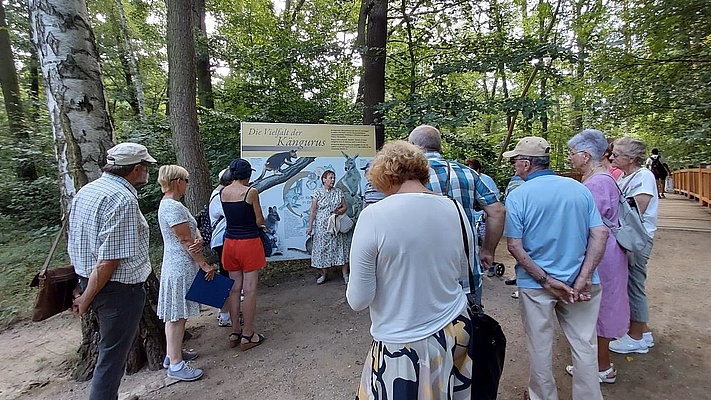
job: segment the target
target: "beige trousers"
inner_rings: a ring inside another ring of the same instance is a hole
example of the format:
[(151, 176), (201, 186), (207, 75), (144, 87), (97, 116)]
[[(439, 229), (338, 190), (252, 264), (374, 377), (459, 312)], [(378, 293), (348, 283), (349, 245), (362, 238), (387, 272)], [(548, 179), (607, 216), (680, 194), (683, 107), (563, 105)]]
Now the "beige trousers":
[(603, 400), (598, 377), (597, 346), (596, 324), (601, 298), (601, 285), (594, 285), (591, 291), (592, 297), (590, 301), (565, 304), (543, 289), (520, 289), (520, 307), (523, 325), (527, 337), (530, 360), (530, 371), (528, 392), (531, 400), (558, 400), (558, 393), (553, 371), (553, 355), (554, 321), (556, 317), (571, 347), (574, 372), (572, 379), (572, 400)]

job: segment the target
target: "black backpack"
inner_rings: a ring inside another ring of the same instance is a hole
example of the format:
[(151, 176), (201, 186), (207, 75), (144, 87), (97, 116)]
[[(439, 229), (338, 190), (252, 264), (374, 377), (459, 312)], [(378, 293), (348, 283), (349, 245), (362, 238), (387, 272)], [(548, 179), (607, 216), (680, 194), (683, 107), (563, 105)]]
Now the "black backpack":
[(213, 227), (210, 221), (209, 212), (209, 204), (208, 202), (195, 217), (197, 224), (197, 226), (200, 232), (204, 242), (208, 247), (212, 237)]
[(657, 178), (658, 177), (664, 177), (667, 175), (664, 166), (661, 161), (659, 156), (655, 158), (652, 158), (651, 166), (651, 170)]
[(210, 248), (210, 244), (214, 228), (217, 224), (223, 217), (221, 215), (214, 225), (210, 222), (209, 207), (211, 202), (217, 194), (215, 196), (211, 197), (209, 202), (205, 205), (195, 217), (197, 224), (197, 226), (202, 236), (205, 247)]

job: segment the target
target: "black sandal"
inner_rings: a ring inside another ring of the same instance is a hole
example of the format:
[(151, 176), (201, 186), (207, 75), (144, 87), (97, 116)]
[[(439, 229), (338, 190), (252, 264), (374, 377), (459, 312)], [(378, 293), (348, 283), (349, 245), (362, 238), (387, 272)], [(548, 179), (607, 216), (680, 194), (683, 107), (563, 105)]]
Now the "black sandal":
[(247, 336), (241, 336), (241, 338), (246, 340), (249, 342), (241, 342), (240, 345), (241, 350), (244, 351), (248, 350), (252, 348), (260, 345), (264, 342), (265, 338), (262, 334), (257, 334), (256, 333), (258, 341), (253, 341), (252, 340), (255, 335), (255, 333), (251, 334), (253, 335)]
[(232, 332), (229, 336), (229, 344), (231, 348), (233, 348), (240, 344), (241, 344), (242, 333), (241, 332), (237, 333)]

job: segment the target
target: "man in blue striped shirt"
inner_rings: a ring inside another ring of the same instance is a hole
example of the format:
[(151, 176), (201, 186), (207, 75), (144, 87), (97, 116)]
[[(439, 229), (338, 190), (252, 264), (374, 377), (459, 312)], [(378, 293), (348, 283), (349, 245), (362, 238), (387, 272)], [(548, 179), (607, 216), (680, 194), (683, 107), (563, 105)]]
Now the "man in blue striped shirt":
[(487, 222), (484, 243), (477, 257), (473, 261), (472, 265), (475, 279), (477, 303), (481, 304), (481, 281), (482, 267), (487, 269), (493, 264), (496, 247), (502, 235), (505, 218), (505, 209), (502, 203), (498, 201), (496, 194), (484, 184), (475, 171), (455, 161), (446, 161), (441, 154), (441, 134), (434, 126), (422, 125), (415, 128), (409, 135), (409, 142), (422, 148), (430, 164), (430, 180), (428, 188), (434, 192), (444, 194), (456, 200), (462, 204), (471, 225), (472, 231), (476, 232), (475, 202), (487, 213)]

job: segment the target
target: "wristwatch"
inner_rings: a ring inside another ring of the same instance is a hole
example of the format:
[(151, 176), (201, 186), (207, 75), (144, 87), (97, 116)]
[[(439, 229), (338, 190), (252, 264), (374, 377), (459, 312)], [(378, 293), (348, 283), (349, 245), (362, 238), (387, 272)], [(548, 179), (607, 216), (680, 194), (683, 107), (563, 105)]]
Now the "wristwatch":
[(546, 281), (547, 282), (548, 275), (545, 271), (543, 275), (541, 277), (536, 279), (537, 283), (538, 283), (541, 285), (545, 285)]

